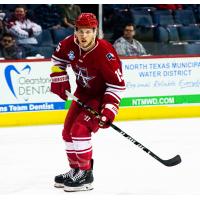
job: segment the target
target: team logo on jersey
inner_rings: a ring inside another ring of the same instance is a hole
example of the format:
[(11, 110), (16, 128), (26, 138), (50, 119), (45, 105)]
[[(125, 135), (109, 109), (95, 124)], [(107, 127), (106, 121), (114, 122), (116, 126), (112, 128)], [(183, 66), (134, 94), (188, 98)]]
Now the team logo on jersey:
[(95, 78), (95, 76), (88, 76), (88, 72), (86, 68), (82, 68), (77, 65), (76, 66), (76, 70), (74, 70), (76, 77), (77, 82), (84, 87), (89, 88), (90, 88), (89, 81)]
[(72, 51), (71, 50), (68, 54), (68, 56), (70, 60), (74, 60), (75, 58), (74, 52)]
[(111, 60), (115, 60), (115, 58), (113, 54), (112, 53), (108, 53), (106, 56), (106, 58), (110, 61)]

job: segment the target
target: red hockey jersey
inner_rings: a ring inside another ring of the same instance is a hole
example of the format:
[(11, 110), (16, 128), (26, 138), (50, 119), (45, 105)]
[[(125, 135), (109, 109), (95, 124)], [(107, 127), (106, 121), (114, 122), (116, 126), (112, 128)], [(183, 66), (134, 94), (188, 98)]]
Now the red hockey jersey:
[(76, 43), (74, 39), (74, 35), (71, 35), (60, 42), (56, 50), (52, 56), (52, 60), (56, 66), (58, 66), (63, 69), (66, 69), (67, 65), (71, 65), (72, 68), (76, 76), (77, 89), (75, 93), (81, 100), (99, 97), (97, 99), (101, 98), (104, 104), (108, 103), (119, 105), (122, 93), (125, 89), (125, 84), (123, 79), (122, 72), (121, 62), (116, 52), (110, 43), (104, 40), (100, 39), (96, 39), (96, 44), (90, 51), (86, 52), (81, 49)]

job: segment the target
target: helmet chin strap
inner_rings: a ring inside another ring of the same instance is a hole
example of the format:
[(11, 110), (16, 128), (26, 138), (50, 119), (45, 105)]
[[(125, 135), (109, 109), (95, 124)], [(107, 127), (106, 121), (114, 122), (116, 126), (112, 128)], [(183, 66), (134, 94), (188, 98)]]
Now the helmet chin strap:
[(88, 45), (87, 47), (82, 47), (80, 44), (76, 35), (76, 30), (75, 33), (74, 42), (84, 51), (88, 51), (95, 46), (95, 41), (97, 33), (97, 30), (95, 30), (93, 39), (91, 41)]

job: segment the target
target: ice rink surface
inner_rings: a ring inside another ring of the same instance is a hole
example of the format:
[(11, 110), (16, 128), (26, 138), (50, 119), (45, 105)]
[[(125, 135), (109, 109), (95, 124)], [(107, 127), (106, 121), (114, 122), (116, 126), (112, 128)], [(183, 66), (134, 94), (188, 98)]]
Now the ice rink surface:
[(101, 130), (93, 136), (94, 179), (94, 190), (86, 192), (71, 193), (67, 193), (60, 189), (53, 188), (54, 180), (54, 176), (65, 172), (69, 169), (64, 149), (65, 147), (61, 138), (62, 125), (37, 126), (25, 127), (0, 128), (0, 199), (57, 199), (55, 200), (64, 199), (68, 200), (83, 199), (129, 199), (133, 200), (138, 199), (169, 199), (200, 199), (200, 118), (191, 118), (189, 119), (151, 120), (120, 122), (114, 123), (119, 127), (163, 159), (168, 159), (180, 153), (182, 159), (182, 164), (172, 167), (166, 167), (150, 156), (120, 134), (111, 128), (105, 130)]

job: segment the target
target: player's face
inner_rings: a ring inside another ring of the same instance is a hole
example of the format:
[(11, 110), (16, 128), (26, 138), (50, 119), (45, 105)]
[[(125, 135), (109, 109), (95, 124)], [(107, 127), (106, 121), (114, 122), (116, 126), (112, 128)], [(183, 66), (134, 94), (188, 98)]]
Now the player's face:
[(88, 28), (79, 28), (76, 32), (76, 34), (79, 44), (81, 48), (86, 49), (88, 48), (94, 43), (96, 35), (96, 31), (94, 29)]

